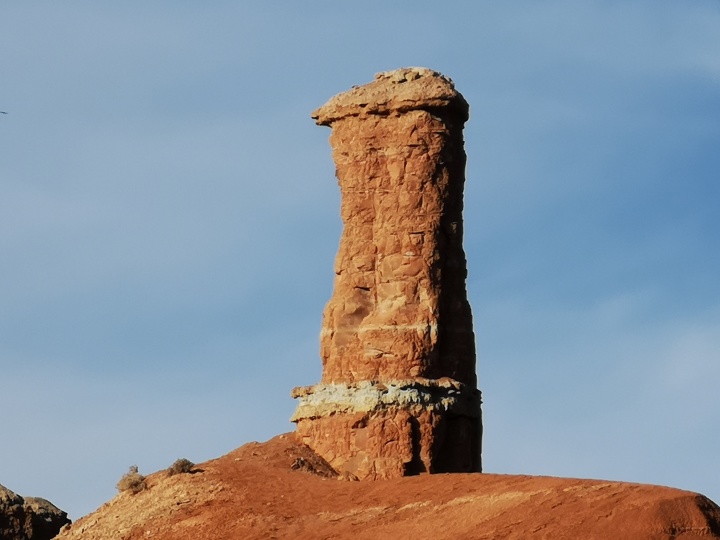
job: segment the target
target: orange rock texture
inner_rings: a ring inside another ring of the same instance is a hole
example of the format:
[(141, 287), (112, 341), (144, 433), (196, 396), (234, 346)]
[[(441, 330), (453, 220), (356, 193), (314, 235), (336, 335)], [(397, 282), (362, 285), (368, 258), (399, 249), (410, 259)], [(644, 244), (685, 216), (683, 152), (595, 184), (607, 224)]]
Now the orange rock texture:
[(333, 296), (325, 308), (321, 333), (322, 379), (320, 385), (295, 389), (292, 395), (300, 400), (294, 417), (299, 438), (337, 469), (360, 478), (389, 478), (422, 472), (480, 471), (480, 395), (476, 388), (474, 332), (465, 283), (467, 275), (462, 222), (465, 157), (462, 132), (469, 106), (450, 79), (425, 68), (408, 68), (377, 74), (374, 81), (334, 97), (312, 114), (318, 124), (332, 127), (330, 140), (341, 194), (341, 215), (344, 226), (337, 255)]
[(619, 482), (492, 474), (425, 475), (373, 482), (338, 481), (334, 472), (306, 447), (293, 442), (294, 437), (281, 435), (264, 444), (250, 443), (218, 459), (197, 465), (193, 473), (169, 476), (164, 472), (147, 475), (147, 489), (135, 495), (124, 491), (90, 515), (80, 519), (60, 533), (56, 540), (173, 540), (330, 539), (375, 540), (379, 539), (488, 540), (681, 540), (720, 539), (720, 507), (697, 493), (663, 487)]

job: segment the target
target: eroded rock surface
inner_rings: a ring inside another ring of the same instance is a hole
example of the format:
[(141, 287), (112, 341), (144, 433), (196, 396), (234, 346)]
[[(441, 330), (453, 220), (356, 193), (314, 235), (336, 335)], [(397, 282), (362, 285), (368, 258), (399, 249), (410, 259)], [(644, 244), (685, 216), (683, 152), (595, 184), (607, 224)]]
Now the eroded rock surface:
[(70, 523), (66, 512), (62, 511), (45, 499), (32, 497), (23, 498), (0, 484), (0, 540), (49, 540), (57, 535), (62, 527)]
[(355, 482), (338, 479), (308, 448), (296, 443), (292, 435), (281, 435), (264, 444), (250, 443), (218, 459), (197, 465), (198, 473), (169, 476), (163, 471), (148, 476), (148, 489), (134, 495), (124, 491), (90, 515), (80, 519), (60, 534), (57, 540), (158, 540), (315, 539), (326, 538), (359, 540), (431, 538), (435, 540), (524, 540), (529, 539), (568, 540), (706, 540), (720, 538), (720, 508), (710, 500), (695, 493), (664, 487), (608, 481), (488, 474), (423, 475), (377, 482)]
[(462, 221), (465, 157), (462, 131), (469, 107), (450, 79), (426, 68), (409, 68), (378, 74), (373, 82), (336, 96), (312, 114), (318, 124), (332, 127), (330, 141), (342, 198), (341, 215), (344, 226), (336, 259), (333, 295), (325, 308), (321, 333), (322, 381), (317, 386), (296, 389), (293, 394), (300, 401), (294, 417), (299, 438), (339, 469), (363, 478), (388, 478), (421, 472), (480, 471), (480, 395), (476, 388), (475, 351), (472, 317), (465, 286), (466, 274)]

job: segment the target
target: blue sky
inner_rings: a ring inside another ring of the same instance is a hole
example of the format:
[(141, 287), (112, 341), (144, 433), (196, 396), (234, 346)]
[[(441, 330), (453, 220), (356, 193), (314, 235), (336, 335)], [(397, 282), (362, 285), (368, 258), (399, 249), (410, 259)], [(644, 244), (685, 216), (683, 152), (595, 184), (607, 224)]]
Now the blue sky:
[(46, 497), (78, 519), (115, 495), (115, 483), (132, 463), (148, 474), (184, 457), (199, 462), (292, 429), (290, 388), (319, 381), (318, 339), (322, 309), (331, 294), (333, 261), (340, 233), (339, 196), (325, 128), (315, 127), (308, 114), (334, 94), (371, 80), (376, 72), (407, 66), (426, 66), (451, 76), (472, 107), (465, 133), (468, 158), (465, 210), (469, 288), (477, 338), (479, 385), (484, 394), (484, 465), (487, 472), (572, 476), (655, 483), (699, 491), (720, 502), (720, 211), (720, 151), (720, 1), (626, 1), (304, 2), (131, 2), (5, 2), (0, 11), (0, 111), (0, 176), (0, 398), (4, 411), (0, 483), (21, 494)]

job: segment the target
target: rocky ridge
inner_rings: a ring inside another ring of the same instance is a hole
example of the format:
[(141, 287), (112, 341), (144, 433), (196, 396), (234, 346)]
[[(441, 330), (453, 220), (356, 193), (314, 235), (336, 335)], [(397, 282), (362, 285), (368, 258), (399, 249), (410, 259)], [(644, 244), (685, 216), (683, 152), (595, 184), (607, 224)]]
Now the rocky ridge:
[(215, 540), (246, 539), (365, 539), (392, 538), (400, 540), (414, 538), (497, 540), (506, 539), (601, 540), (683, 540), (720, 538), (720, 507), (700, 494), (665, 487), (609, 481), (472, 473), (425, 475), (367, 482), (353, 482), (339, 476), (322, 459), (288, 433), (264, 443), (250, 443), (222, 457), (196, 466), (196, 473), (171, 476), (161, 472), (147, 476), (148, 489), (137, 494), (121, 493), (91, 514), (77, 521), (58, 536), (58, 540), (195, 540), (202, 537)]

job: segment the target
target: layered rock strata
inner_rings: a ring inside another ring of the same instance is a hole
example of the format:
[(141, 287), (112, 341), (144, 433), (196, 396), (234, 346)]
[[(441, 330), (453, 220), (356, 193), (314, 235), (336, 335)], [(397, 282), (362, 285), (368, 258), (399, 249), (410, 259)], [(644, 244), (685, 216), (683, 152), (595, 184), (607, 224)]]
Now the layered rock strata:
[(293, 396), (300, 401), (292, 420), (297, 423), (297, 436), (338, 469), (363, 478), (387, 478), (422, 472), (480, 471), (480, 395), (476, 388), (475, 351), (471, 312), (466, 293), (466, 260), (462, 245), (462, 221), (465, 157), (462, 130), (469, 113), (467, 103), (448, 78), (425, 68), (410, 68), (377, 74), (374, 81), (334, 97), (312, 114), (317, 124), (332, 127), (330, 139), (341, 195), (341, 215), (344, 225), (335, 265), (334, 292), (324, 311), (321, 335), (322, 379), (319, 385), (294, 389)]

